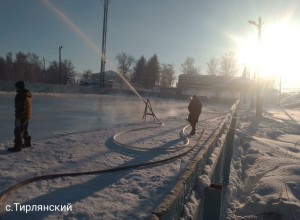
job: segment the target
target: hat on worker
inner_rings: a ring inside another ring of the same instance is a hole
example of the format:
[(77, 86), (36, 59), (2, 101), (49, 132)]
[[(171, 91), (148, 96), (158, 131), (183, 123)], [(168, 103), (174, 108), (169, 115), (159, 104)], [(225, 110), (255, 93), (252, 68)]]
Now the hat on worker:
[(15, 83), (15, 87), (20, 89), (24, 89), (25, 87), (25, 85), (23, 81), (19, 81)]

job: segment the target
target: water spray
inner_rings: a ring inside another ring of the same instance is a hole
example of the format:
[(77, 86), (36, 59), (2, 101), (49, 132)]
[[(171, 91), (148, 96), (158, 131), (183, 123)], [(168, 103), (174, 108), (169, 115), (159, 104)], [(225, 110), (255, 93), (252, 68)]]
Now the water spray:
[[(105, 66), (106, 60), (105, 62), (106, 54), (106, 38), (107, 26), (107, 22), (108, 6), (109, 0), (104, 0), (104, 12), (103, 27), (102, 46), (101, 63), (100, 80), (103, 87), (104, 87), (105, 83), (104, 77), (105, 71)], [(145, 104), (145, 108), (143, 116), (143, 120), (146, 121), (146, 115), (151, 115), (153, 118), (155, 122), (155, 120), (159, 121), (158, 119), (154, 113), (149, 99), (148, 98), (146, 102), (142, 97), (134, 88), (122, 75), (118, 73), (119, 75), (123, 80), (129, 87)], [(148, 112), (148, 108), (149, 110), (151, 112)]]
[[(69, 18), (60, 10), (49, 0), (42, 0), (43, 3), (50, 9), (70, 28), (91, 48), (100, 56), (101, 56), (101, 66), (100, 77), (102, 85), (104, 85), (104, 80), (105, 64), (108, 60), (104, 59), (106, 58), (106, 41), (107, 21), (108, 5), (109, 1), (108, 0), (104, 0), (104, 14), (103, 29), (102, 48), (102, 52), (98, 49), (97, 45), (93, 43), (85, 33)], [(144, 114), (143, 119), (146, 120), (146, 115), (147, 115), (151, 114), (154, 118), (154, 119), (159, 121), (153, 112), (149, 99), (148, 98), (146, 102), (142, 97), (134, 88), (122, 75), (118, 73), (119, 76), (139, 98), (144, 104), (145, 102), (145, 110)], [(147, 109), (149, 109), (150, 113), (147, 112)]]
[(145, 105), (145, 107), (142, 119), (145, 121), (146, 121), (146, 117), (147, 115), (151, 115), (153, 117), (154, 121), (159, 121), (162, 125), (162, 121), (161, 123), (160, 121), (154, 113), (149, 99), (147, 98), (146, 102), (143, 98), (136, 90), (126, 79), (126, 78), (119, 73), (117, 73), (120, 77), (129, 87), (141, 100)]

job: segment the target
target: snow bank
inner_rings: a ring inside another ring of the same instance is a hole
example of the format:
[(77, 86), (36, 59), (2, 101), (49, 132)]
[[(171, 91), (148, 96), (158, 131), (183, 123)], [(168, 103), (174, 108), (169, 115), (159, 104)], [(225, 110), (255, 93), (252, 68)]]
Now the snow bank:
[[(230, 183), (227, 190), (226, 200), (229, 204), (226, 213), (226, 219), (282, 219), (293, 220), (300, 219), (300, 164), (299, 166), (300, 152), (298, 141), (300, 136), (294, 134), (299, 132), (297, 125), (294, 121), (286, 117), (286, 113), (279, 108), (271, 106), (269, 111), (265, 113), (263, 118), (257, 120), (253, 113), (248, 111), (244, 108), (242, 109), (235, 140), (234, 155), (231, 166), (231, 170)], [(273, 117), (269, 117), (272, 113)]]

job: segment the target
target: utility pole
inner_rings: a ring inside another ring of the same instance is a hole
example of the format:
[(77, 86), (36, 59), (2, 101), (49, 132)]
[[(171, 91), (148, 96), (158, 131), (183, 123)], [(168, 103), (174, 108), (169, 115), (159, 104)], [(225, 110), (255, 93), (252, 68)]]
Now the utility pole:
[[(260, 70), (260, 66), (258, 66), (258, 71), (256, 83), (257, 83), (256, 96), (256, 116), (258, 117), (262, 117), (262, 97), (261, 85), (261, 80), (259, 75)], [(258, 54), (261, 60), (261, 37), (262, 24), (261, 17), (259, 17), (258, 22), (254, 21), (248, 21), (248, 22), (256, 27), (257, 27), (258, 31), (258, 38), (259, 50), (259, 54)], [(260, 63), (262, 61), (260, 60), (259, 60)]]
[(44, 82), (46, 82), (46, 73), (45, 62), (45, 58), (43, 58), (43, 69), (44, 67), (43, 72)]
[(43, 65), (44, 71), (46, 71), (45, 66), (45, 58), (43, 58)]
[(62, 79), (61, 66), (61, 50), (63, 47), (64, 46), (59, 46), (59, 68), (60, 80), (60, 84), (62, 84)]
[(169, 83), (168, 81), (169, 85), (168, 84), (169, 88), (170, 88), (174, 87), (172, 86), (173, 82), (172, 78), (173, 74), (172, 75), (173, 71), (173, 65), (169, 64), (168, 63), (169, 70), (168, 68)]
[[(247, 76), (247, 72), (246, 65), (244, 66), (243, 75), (242, 76), (244, 81), (246, 81)], [(245, 87), (242, 92), (243, 94), (243, 103), (246, 104), (246, 92)]]
[(281, 97), (282, 85), (282, 81), (281, 72), (280, 74), (279, 87), (279, 95), (278, 102), (280, 106), (281, 104)]
[(106, 54), (106, 40), (107, 26), (108, 8), (109, 0), (103, 0), (104, 2), (104, 12), (103, 25), (102, 42), (102, 47), (101, 62), (100, 79), (100, 83), (101, 87), (105, 87), (105, 72)]

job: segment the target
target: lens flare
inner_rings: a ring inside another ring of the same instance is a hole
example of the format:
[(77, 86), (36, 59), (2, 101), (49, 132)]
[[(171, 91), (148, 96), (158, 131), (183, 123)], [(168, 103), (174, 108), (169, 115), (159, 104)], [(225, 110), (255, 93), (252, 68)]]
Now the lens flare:
[[(79, 27), (68, 17), (60, 10), (49, 0), (42, 0), (42, 1), (47, 7), (48, 8), (55, 13), (55, 15), (67, 25), (80, 39), (100, 57), (102, 56), (101, 50), (98, 47), (83, 31), (81, 31)], [(109, 60), (106, 59), (107, 64), (113, 66), (109, 61)]]
[[(80, 28), (69, 18), (60, 10), (49, 0), (42, 0), (42, 2), (62, 20), (68, 27), (72, 29), (76, 35), (80, 37), (80, 39), (92, 49), (99, 57), (103, 56), (102, 52), (100, 50), (84, 32), (80, 30)], [(144, 100), (141, 96), (129, 82), (119, 73), (118, 74), (120, 77), (136, 95), (144, 102)], [(111, 63), (110, 63), (108, 59), (106, 57), (106, 63), (112, 67), (114, 67), (116, 66)]]

